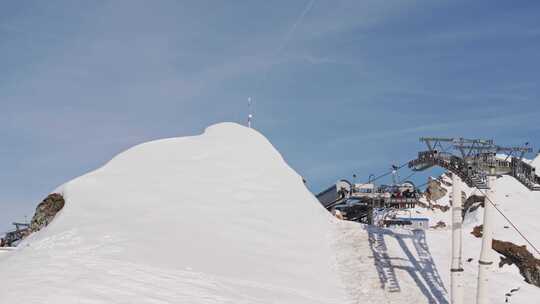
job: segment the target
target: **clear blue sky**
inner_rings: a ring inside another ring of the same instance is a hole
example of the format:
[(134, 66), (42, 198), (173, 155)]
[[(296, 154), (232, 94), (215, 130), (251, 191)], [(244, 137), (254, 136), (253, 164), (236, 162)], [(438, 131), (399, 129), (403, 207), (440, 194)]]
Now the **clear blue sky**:
[(417, 138), (423, 135), (487, 137), (509, 145), (528, 141), (540, 149), (540, 1), (362, 1), (358, 0), (246, 1), (52, 1), (4, 1), (0, 9), (0, 167), (0, 232), (11, 222), (31, 215), (38, 202), (58, 185), (98, 167), (118, 153), (136, 144), (154, 139), (200, 133), (208, 125), (223, 121), (244, 122), (247, 96), (253, 96), (256, 102), (256, 127), (270, 139), (294, 168), (306, 178), (314, 192), (342, 177), (349, 177), (353, 172), (365, 178), (371, 173), (385, 172), (390, 165), (411, 159), (421, 147)]

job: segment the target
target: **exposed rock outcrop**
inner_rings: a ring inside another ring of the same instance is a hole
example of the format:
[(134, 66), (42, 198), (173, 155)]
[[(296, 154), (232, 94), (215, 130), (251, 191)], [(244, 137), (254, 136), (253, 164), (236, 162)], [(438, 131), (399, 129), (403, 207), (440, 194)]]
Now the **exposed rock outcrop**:
[(475, 226), (472, 231), (471, 234), (478, 238), (481, 238), (482, 237), (483, 225), (478, 225), (480, 226)]
[(442, 211), (442, 212), (446, 212), (451, 209), (450, 208), (450, 207), (446, 205), (434, 204), (432, 204), (431, 207), (433, 209), (438, 209)]
[(446, 211), (450, 210), (450, 207), (446, 205), (435, 204), (430, 202), (427, 204), (420, 201), (415, 204), (418, 206), (427, 209), (433, 210), (438, 209), (443, 212), (448, 212)]
[(439, 200), (447, 194), (447, 190), (441, 185), (441, 181), (433, 179), (431, 179), (428, 184), (428, 186), (425, 193), (425, 196), (428, 201), (428, 202), (435, 201)]
[(466, 199), (463, 205), (462, 216), (465, 219), (465, 215), (469, 212), (471, 212), (479, 208), (484, 206), (485, 197), (483, 196), (476, 195), (472, 195)]
[(49, 224), (58, 212), (64, 207), (65, 203), (63, 196), (57, 193), (55, 193), (48, 196), (37, 206), (36, 211), (31, 221), (29, 229), (30, 233), (38, 231)]
[(525, 245), (519, 246), (511, 242), (507, 242), (494, 239), (491, 247), (497, 252), (502, 255), (499, 267), (506, 265), (504, 264), (510, 265), (515, 264), (527, 283), (540, 287), (540, 259), (536, 259), (527, 249)]
[[(493, 239), (492, 244), (492, 249), (503, 256), (499, 264), (499, 268), (505, 265), (516, 265), (527, 283), (540, 287), (540, 259), (536, 259), (527, 249), (526, 246), (518, 246), (511, 242), (502, 241)], [(473, 228), (471, 234), (478, 238), (483, 237), (483, 225), (480, 225)]]
[(446, 228), (447, 226), (445, 222), (444, 221), (440, 221), (435, 225), (430, 227), (430, 228), (435, 229)]

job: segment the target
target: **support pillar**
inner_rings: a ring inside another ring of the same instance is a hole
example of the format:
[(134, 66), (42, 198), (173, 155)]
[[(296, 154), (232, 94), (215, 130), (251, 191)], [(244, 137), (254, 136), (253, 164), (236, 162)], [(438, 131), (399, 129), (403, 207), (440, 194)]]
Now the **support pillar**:
[(463, 278), (462, 255), (462, 224), (463, 220), (462, 215), (462, 204), (461, 183), (461, 179), (454, 173), (452, 173), (452, 253), (451, 276), (451, 304), (463, 304)]
[[(479, 262), (479, 268), (477, 286), (477, 304), (489, 304), (488, 298), (489, 294), (489, 273), (493, 260), (492, 246), (494, 222), (494, 207), (486, 197), (484, 205), (483, 233), (482, 244)], [(488, 185), (489, 189), (487, 192), (487, 197), (494, 198), (494, 181), (497, 179), (494, 168), (490, 168), (490, 173), (488, 177)]]

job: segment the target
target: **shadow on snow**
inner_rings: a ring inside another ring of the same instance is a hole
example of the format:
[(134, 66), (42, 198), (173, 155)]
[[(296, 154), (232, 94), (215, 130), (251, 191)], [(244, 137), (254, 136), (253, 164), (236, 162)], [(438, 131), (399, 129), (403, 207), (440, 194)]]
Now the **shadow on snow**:
[[(407, 272), (430, 303), (448, 304), (446, 297), (447, 291), (432, 258), (426, 241), (425, 232), (422, 230), (404, 231), (400, 233), (388, 229), (370, 226), (366, 226), (369, 238), (369, 244), (371, 249), (381, 285), (381, 287), (389, 292), (401, 292), (400, 283), (396, 275), (396, 271), (403, 271)], [(391, 257), (386, 244), (385, 237), (389, 237), (395, 239), (398, 243), (406, 256), (407, 258)], [(408, 239), (412, 240), (413, 248), (409, 248), (406, 241)], [(412, 253), (414, 249), (416, 256)]]

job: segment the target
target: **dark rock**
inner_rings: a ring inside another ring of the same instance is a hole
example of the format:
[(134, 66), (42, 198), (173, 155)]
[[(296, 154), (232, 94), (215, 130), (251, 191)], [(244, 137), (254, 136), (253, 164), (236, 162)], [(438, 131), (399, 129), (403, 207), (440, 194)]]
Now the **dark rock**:
[(512, 243), (493, 239), (492, 248), (497, 252), (502, 255), (499, 267), (503, 267), (505, 265), (516, 265), (527, 283), (540, 287), (540, 259), (536, 259), (527, 249), (526, 246), (519, 246)]
[(483, 225), (479, 225), (479, 226), (474, 227), (472, 231), (471, 230), (471, 234), (478, 238), (481, 238), (483, 234), (482, 235), (483, 229)]
[(485, 196), (472, 195), (466, 199), (463, 205), (462, 216), (465, 219), (465, 215), (469, 212), (471, 212), (479, 208), (484, 206)]
[(439, 221), (436, 225), (429, 227), (433, 229), (444, 228), (447, 226), (445, 222), (441, 221)]
[(441, 181), (433, 179), (432, 179), (428, 182), (428, 186), (425, 193), (425, 197), (429, 201), (427, 202), (436, 201), (443, 197), (447, 194), (447, 190), (441, 185)]
[(65, 201), (62, 195), (55, 193), (48, 196), (37, 206), (36, 211), (31, 221), (30, 226), (30, 233), (38, 231), (49, 224), (55, 216), (65, 205)]

